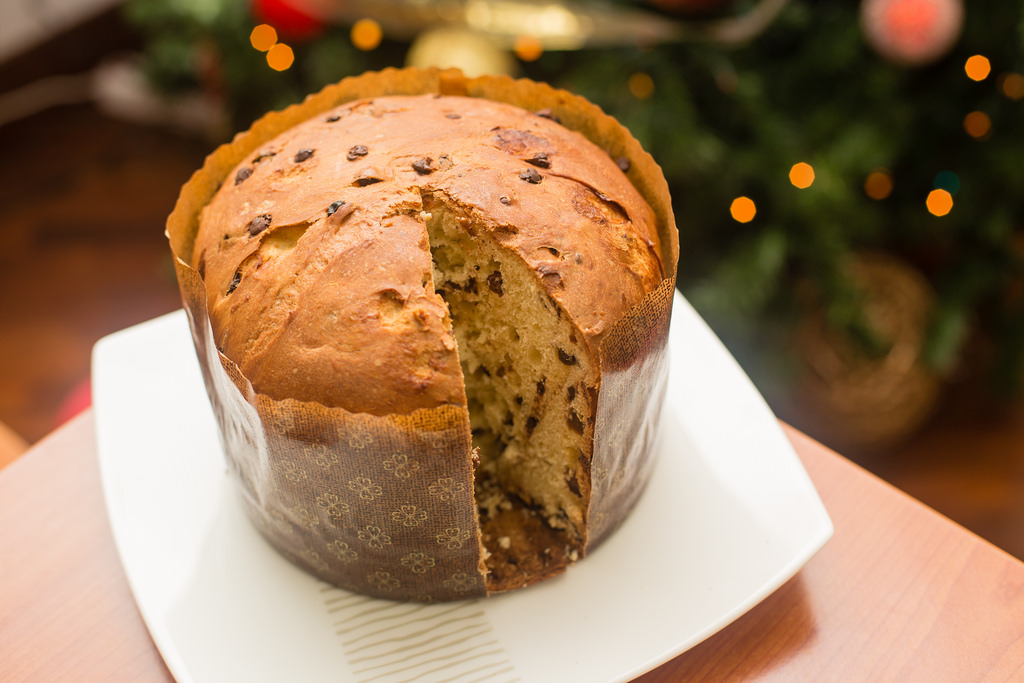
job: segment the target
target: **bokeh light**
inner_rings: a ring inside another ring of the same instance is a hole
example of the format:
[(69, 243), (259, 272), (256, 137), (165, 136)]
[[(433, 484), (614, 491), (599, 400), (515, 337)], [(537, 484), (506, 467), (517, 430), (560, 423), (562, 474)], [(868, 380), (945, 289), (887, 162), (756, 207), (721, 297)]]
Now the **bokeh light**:
[(947, 215), (951, 210), (953, 206), (953, 197), (949, 192), (943, 189), (935, 189), (930, 192), (926, 200), (926, 206), (929, 212), (934, 215), (939, 217)]
[(362, 51), (371, 51), (380, 45), (383, 37), (383, 32), (379, 23), (373, 19), (369, 18), (363, 18), (355, 22), (351, 28), (350, 35), (351, 42), (356, 48)]
[(638, 99), (647, 99), (653, 95), (655, 88), (654, 82), (651, 76), (642, 72), (638, 72), (631, 75), (628, 80), (628, 87), (631, 94)]
[(981, 55), (973, 55), (965, 62), (965, 71), (968, 77), (975, 81), (981, 81), (987, 78), (991, 71), (991, 65), (989, 59)]
[(933, 184), (935, 189), (942, 189), (948, 191), (953, 197), (957, 194), (960, 188), (960, 180), (957, 174), (949, 170), (945, 170), (938, 173), (935, 177)]
[(268, 52), (277, 42), (277, 33), (273, 26), (266, 24), (261, 24), (254, 27), (250, 34), (250, 42), (253, 48), (262, 52)]
[(752, 199), (745, 196), (740, 196), (733, 200), (730, 207), (730, 213), (733, 219), (741, 223), (747, 223), (753, 220), (756, 214), (756, 206)]
[(528, 62), (535, 61), (540, 58), (543, 53), (543, 46), (540, 40), (533, 36), (521, 35), (514, 40), (513, 50), (517, 58), (523, 61)]
[(800, 189), (805, 189), (811, 186), (815, 178), (815, 174), (812, 166), (804, 162), (800, 162), (792, 166), (789, 175), (790, 182), (796, 187)]
[(284, 71), (291, 67), (294, 61), (294, 53), (291, 47), (284, 43), (275, 43), (267, 52), (266, 57), (268, 65), (273, 69), (277, 71)]
[(989, 116), (983, 112), (979, 111), (973, 111), (966, 115), (963, 121), (963, 126), (968, 135), (976, 139), (984, 139), (988, 137), (991, 132), (992, 125)]
[(887, 169), (876, 169), (869, 174), (866, 179), (864, 185), (864, 192), (871, 198), (875, 200), (882, 200), (890, 196), (894, 186), (891, 172)]
[(1024, 99), (1024, 75), (1016, 73), (1008, 73), (1001, 76), (999, 82), (999, 88), (1003, 95), (1012, 100), (1019, 100)]

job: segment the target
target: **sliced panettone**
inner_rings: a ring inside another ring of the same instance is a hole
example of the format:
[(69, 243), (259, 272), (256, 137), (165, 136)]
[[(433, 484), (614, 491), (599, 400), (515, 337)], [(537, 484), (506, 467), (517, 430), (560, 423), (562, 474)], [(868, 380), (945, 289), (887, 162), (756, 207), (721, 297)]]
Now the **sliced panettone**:
[[(429, 577), (444, 561), (439, 549), (462, 553), (475, 536), (480, 546), (465, 559), (478, 567), (488, 594), (546, 579), (586, 553), (598, 524), (602, 538), (625, 515), (608, 502), (631, 506), (646, 476), (652, 414), (645, 406), (659, 385), (640, 370), (638, 390), (619, 387), (603, 400), (602, 387), (608, 372), (645, 355), (668, 319), (664, 303), (656, 305), (648, 330), (641, 309), (671, 281), (654, 212), (609, 153), (547, 115), (486, 98), (430, 95), (368, 97), (330, 108), (256, 145), (229, 171), (211, 200), (201, 209), (189, 265), (203, 281), (212, 342), (235, 385), (254, 394), (259, 419), (285, 423), (280, 454), (271, 445), (254, 447), (269, 467), (245, 455), (236, 460), (258, 527), (290, 559), (343, 588), (407, 599), (445, 599), (471, 593), (472, 578), (460, 571)], [(335, 414), (344, 425), (419, 425), (400, 439), (364, 426), (325, 429), (306, 414)], [(626, 321), (638, 347), (609, 354), (603, 342), (623, 332)], [(599, 431), (621, 441), (634, 428), (644, 448), (594, 443)], [(467, 510), (450, 510), (468, 487), (475, 502), (473, 529), (466, 529)], [(616, 405), (639, 390), (644, 406)], [(431, 474), (419, 489), (415, 474)]]

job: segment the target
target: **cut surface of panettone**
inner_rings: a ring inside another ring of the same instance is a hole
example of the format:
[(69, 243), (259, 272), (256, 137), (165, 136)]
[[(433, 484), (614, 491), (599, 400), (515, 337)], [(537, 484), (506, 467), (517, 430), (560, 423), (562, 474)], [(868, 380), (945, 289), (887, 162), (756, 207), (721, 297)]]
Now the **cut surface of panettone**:
[(588, 439), (591, 429), (597, 381), (592, 357), (568, 318), (521, 259), (487, 238), (483, 228), (435, 194), (424, 197), (424, 215), (433, 257), (433, 284), (449, 307), (465, 384), (474, 446), (480, 450), (475, 486), (491, 590), (505, 590), (534, 582), (560, 570), (583, 553), (586, 542), (585, 521), (590, 488)]

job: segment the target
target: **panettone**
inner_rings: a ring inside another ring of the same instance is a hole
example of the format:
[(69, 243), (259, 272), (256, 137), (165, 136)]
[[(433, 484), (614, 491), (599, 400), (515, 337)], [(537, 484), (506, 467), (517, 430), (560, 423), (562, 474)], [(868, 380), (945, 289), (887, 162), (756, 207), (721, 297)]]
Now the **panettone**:
[(259, 125), (207, 164), (206, 197), (178, 202), (189, 248), (175, 249), (200, 354), (229, 455), (254, 521), (268, 539), (294, 561), (339, 586), (386, 597), (433, 600), (504, 591), (555, 575), (595, 546), (623, 518), (646, 481), (664, 374), (664, 348), (677, 249), (665, 194), (656, 210), (629, 179), (636, 161), (656, 169), (627, 135), (606, 149), (560, 122), (559, 115), (579, 116), (577, 99), (535, 84), (487, 78), (507, 89), (545, 93), (556, 107), (530, 110), (472, 90), (474, 82), (450, 72), (413, 72), (428, 86), (394, 87), (409, 71), (363, 77), (378, 80), (341, 96), (312, 98), (288, 119)]

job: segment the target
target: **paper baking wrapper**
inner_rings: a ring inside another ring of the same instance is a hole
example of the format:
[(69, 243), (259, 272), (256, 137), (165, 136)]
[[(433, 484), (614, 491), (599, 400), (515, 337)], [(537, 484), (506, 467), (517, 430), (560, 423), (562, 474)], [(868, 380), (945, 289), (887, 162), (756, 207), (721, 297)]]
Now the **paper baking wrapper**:
[(583, 134), (614, 156), (630, 159), (629, 178), (652, 206), (658, 218), (666, 274), (671, 274), (607, 334), (601, 345), (601, 381), (595, 419), (587, 550), (593, 549), (623, 521), (649, 478), (667, 372), (666, 348), (679, 245), (666, 184), (658, 166), (620, 124), (583, 99), (535, 82), (498, 77), (467, 78), (457, 71), (402, 69), (360, 75), (328, 87), (298, 105), (264, 116), (231, 142), (217, 149), (184, 187), (166, 226), (178, 279), (209, 397), (219, 424), (225, 456), (252, 523), (280, 553), (315, 576), (345, 589), (384, 598), (430, 602), (487, 595), (475, 505), (468, 412), (464, 406), (445, 406), (404, 415), (374, 416), (292, 399), (276, 400), (256, 392), (234, 363), (215, 348), (202, 278), (189, 265), (200, 212), (232, 168), (259, 146), (294, 124), (347, 101), (375, 96), (435, 93), (479, 97), (511, 103), (529, 110), (551, 109), (566, 126)]

